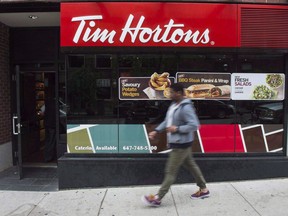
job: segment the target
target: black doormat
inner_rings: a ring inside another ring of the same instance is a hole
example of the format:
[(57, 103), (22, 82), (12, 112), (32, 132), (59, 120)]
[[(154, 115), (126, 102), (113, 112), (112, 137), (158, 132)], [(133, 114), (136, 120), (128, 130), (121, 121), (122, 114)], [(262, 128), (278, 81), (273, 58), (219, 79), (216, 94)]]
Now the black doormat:
[(21, 180), (19, 179), (18, 168), (14, 166), (5, 170), (0, 173), (0, 190), (4, 190), (25, 191), (58, 191), (58, 184), (57, 167), (23, 167), (23, 177)]

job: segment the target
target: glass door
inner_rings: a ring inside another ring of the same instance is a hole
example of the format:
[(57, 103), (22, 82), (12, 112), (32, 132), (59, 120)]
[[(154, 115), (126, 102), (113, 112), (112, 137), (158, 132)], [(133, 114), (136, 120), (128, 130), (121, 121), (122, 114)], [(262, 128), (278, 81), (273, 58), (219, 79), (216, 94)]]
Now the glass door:
[(35, 167), (44, 165), (54, 166), (57, 161), (57, 139), (56, 139), (58, 120), (57, 122), (58, 114), (58, 101), (57, 103), (58, 94), (56, 94), (56, 75), (55, 71), (22, 71), (17, 65), (15, 72), (15, 82), (13, 106), (13, 135), (14, 161), (17, 165), (19, 169), (19, 177), (22, 178), (22, 167), (29, 166)]

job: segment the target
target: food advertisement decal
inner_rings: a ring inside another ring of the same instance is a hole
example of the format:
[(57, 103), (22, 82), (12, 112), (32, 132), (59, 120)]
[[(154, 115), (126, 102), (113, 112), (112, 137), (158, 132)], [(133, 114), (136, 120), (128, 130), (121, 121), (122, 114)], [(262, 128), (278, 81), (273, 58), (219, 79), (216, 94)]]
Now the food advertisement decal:
[(187, 98), (196, 99), (216, 99), (229, 100), (231, 91), (231, 74), (227, 73), (197, 73), (181, 72), (176, 73), (176, 79), (178, 83), (182, 83), (185, 89), (185, 94)]
[(169, 72), (161, 72), (163, 73), (153, 72), (150, 77), (119, 77), (119, 100), (170, 100), (170, 86), (175, 82), (181, 83), (184, 87), (185, 93), (185, 97), (198, 100), (214, 100), (212, 99), (221, 100), (284, 100), (285, 82), (285, 75), (276, 73), (272, 74), (264, 73), (259, 74), (253, 73), (208, 73), (176, 72), (176, 78), (170, 76)]
[(119, 99), (122, 100), (167, 100), (169, 99), (170, 87), (173, 82), (174, 84), (174, 79), (173, 77), (169, 77), (169, 73), (167, 72), (159, 73), (155, 72), (149, 77), (123, 77), (119, 78)]
[(245, 73), (234, 73), (231, 80), (232, 86), (232, 99), (235, 100), (284, 100), (284, 94), (285, 86), (284, 88), (285, 80), (285, 74), (267, 74)]

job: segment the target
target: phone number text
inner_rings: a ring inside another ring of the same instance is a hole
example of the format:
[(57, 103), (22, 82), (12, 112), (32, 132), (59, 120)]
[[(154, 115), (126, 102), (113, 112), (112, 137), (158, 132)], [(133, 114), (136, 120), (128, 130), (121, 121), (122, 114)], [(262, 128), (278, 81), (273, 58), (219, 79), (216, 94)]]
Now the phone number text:
[(148, 151), (153, 150), (157, 150), (157, 146), (123, 146), (123, 150), (125, 151), (136, 150), (150, 150)]

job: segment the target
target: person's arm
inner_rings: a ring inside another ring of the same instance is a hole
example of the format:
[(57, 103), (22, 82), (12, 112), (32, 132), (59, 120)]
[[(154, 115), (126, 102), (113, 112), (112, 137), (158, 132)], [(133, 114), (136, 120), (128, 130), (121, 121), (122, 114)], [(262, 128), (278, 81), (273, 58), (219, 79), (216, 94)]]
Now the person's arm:
[(197, 131), (200, 127), (200, 125), (199, 120), (197, 116), (194, 108), (193, 105), (185, 105), (182, 109), (182, 113), (187, 124), (178, 126), (177, 131), (177, 132), (182, 133), (188, 133), (192, 131)]
[(158, 133), (165, 130), (166, 128), (167, 123), (166, 120), (167, 122), (166, 118), (168, 117), (165, 117), (165, 120), (161, 123), (152, 131), (148, 134), (149, 139), (152, 139), (153, 140), (157, 134)]
[(155, 131), (160, 132), (165, 130), (166, 128), (167, 122), (165, 117), (165, 120), (161, 123), (155, 128)]

